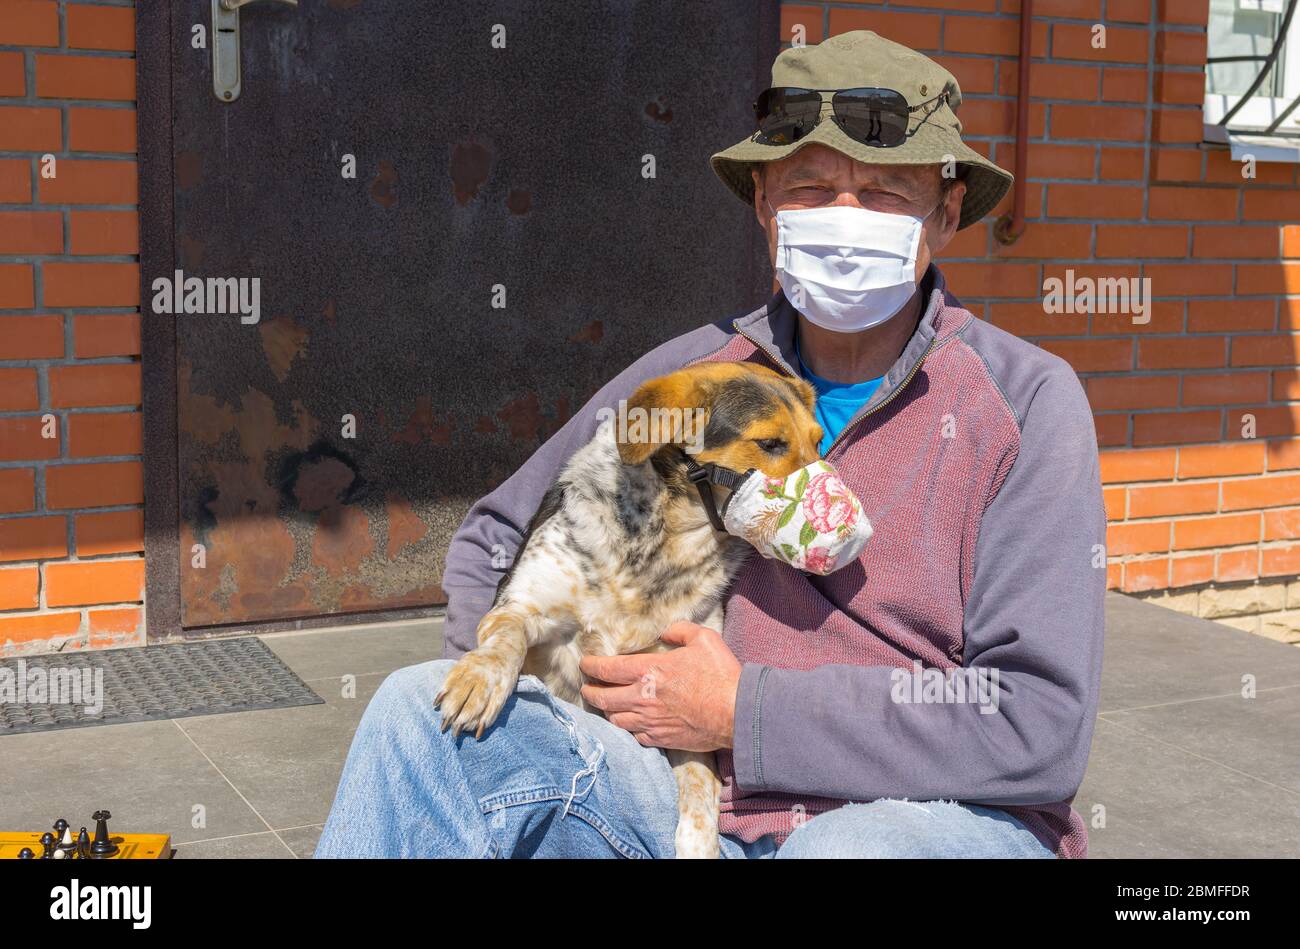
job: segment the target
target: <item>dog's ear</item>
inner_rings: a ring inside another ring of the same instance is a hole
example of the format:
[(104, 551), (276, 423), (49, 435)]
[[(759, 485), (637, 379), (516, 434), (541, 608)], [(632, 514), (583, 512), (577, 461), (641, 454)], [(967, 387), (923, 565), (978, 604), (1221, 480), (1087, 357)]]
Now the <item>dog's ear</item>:
[(816, 390), (809, 382), (804, 379), (787, 378), (786, 381), (795, 389), (798, 396), (810, 412), (815, 412), (816, 400)]
[(706, 392), (698, 373), (688, 368), (646, 381), (626, 401), (626, 417), (619, 420), (616, 437), (621, 461), (625, 464), (641, 464), (667, 445), (685, 445), (688, 440), (701, 438), (708, 417)]

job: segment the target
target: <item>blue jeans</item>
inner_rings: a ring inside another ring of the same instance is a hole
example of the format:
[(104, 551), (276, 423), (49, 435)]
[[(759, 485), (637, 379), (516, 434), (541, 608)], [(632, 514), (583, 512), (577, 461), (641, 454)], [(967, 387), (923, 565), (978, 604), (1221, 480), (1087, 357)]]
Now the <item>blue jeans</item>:
[[(441, 660), (401, 669), (386, 678), (367, 708), (354, 739), (315, 857), (481, 857), (672, 858), (677, 812), (675, 779), (663, 752), (639, 745), (630, 733), (553, 696), (534, 676), (524, 676), (495, 723), (480, 739), (443, 733), (433, 699), (452, 662)], [(1053, 857), (1023, 824), (998, 809), (953, 803), (880, 800), (843, 807), (807, 820), (779, 848), (770, 836), (749, 844), (723, 835), (720, 848), (726, 858), (925, 857)]]

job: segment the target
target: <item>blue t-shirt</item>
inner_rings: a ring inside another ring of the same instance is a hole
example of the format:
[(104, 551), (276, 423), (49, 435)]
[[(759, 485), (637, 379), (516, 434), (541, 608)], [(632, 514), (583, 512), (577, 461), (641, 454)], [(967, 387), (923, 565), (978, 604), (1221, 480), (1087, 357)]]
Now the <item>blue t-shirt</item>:
[(796, 351), (800, 371), (806, 380), (812, 384), (817, 393), (815, 412), (817, 420), (824, 430), (824, 435), (818, 447), (819, 453), (824, 456), (835, 439), (858, 411), (872, 396), (883, 380), (883, 376), (862, 382), (847, 384), (824, 379), (811, 372), (803, 362), (796, 345)]

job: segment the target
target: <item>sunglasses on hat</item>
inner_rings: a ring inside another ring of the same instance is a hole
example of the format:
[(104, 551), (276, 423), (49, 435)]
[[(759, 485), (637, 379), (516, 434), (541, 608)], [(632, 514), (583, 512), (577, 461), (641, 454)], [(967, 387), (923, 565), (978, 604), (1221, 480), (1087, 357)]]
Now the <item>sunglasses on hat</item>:
[(789, 145), (808, 135), (819, 123), (823, 105), (822, 92), (834, 92), (831, 102), (834, 122), (848, 135), (859, 143), (875, 147), (896, 147), (906, 142), (911, 115), (933, 103), (947, 102), (947, 92), (912, 107), (899, 91), (881, 88), (828, 89), (822, 90), (793, 87), (772, 87), (761, 93), (753, 105), (759, 130), (754, 134), (754, 142), (772, 145)]

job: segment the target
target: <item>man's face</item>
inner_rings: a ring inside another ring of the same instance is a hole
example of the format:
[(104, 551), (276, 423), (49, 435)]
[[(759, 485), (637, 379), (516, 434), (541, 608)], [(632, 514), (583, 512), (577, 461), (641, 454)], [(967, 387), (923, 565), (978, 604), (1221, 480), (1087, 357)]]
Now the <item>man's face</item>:
[[(768, 204), (776, 211), (833, 206), (858, 207), (886, 213), (925, 216), (939, 204), (942, 182), (941, 165), (881, 165), (861, 163), (823, 145), (812, 144), (786, 158), (765, 164), (761, 170), (751, 171), (755, 184), (755, 213), (768, 235), (770, 259), (775, 267), (777, 231), (774, 215)], [(943, 208), (926, 218), (916, 260), (916, 277), (918, 281), (933, 258), (951, 239), (958, 223), (965, 184), (959, 181), (949, 189)]]

